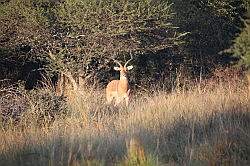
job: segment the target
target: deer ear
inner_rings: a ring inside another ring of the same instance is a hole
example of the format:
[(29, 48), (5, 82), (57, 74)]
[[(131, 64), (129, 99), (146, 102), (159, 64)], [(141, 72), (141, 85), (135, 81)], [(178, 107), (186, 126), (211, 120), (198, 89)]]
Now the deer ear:
[(114, 67), (114, 70), (119, 71), (121, 69), (118, 67)]
[(129, 70), (133, 69), (133, 66), (129, 66), (128, 65), (127, 70)]

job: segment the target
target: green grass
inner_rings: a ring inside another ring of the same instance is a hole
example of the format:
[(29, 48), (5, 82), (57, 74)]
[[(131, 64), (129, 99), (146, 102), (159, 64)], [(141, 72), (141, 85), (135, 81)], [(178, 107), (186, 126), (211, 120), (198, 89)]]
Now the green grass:
[[(154, 95), (144, 95), (135, 99), (128, 108), (117, 108), (105, 105), (102, 92), (98, 91), (85, 92), (85, 96), (78, 96), (77, 100), (69, 107), (64, 116), (56, 116), (53, 123), (42, 125), (37, 125), (38, 112), (43, 110), (38, 110), (41, 106), (33, 103), (43, 102), (43, 100), (38, 99), (34, 101), (30, 96), (24, 95), (29, 102), (28, 113), (24, 115), (22, 120), (17, 124), (7, 128), (7, 130), (3, 123), (0, 131), (0, 165), (49, 165), (53, 166), (62, 165), (78, 166), (83, 165), (140, 165), (144, 166), (157, 165), (250, 165), (250, 120), (249, 101), (246, 88), (230, 87), (226, 85), (210, 89), (209, 90), (196, 88), (185, 92), (177, 93), (156, 92)], [(44, 89), (43, 92), (51, 93), (49, 89)]]

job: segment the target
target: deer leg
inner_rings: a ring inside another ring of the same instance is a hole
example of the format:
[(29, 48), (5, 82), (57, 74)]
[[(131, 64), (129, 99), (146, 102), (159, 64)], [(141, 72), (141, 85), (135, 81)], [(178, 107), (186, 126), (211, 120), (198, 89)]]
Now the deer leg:
[(129, 88), (125, 97), (126, 106), (130, 105), (129, 104), (129, 98), (130, 90)]
[(121, 105), (120, 104), (123, 100), (124, 98), (121, 96), (119, 96), (114, 99), (116, 99), (115, 104), (115, 106)]
[(113, 96), (109, 94), (106, 95), (107, 104), (111, 104), (112, 100), (113, 100)]
[(125, 99), (126, 105), (127, 107), (129, 104), (129, 99), (128, 95)]

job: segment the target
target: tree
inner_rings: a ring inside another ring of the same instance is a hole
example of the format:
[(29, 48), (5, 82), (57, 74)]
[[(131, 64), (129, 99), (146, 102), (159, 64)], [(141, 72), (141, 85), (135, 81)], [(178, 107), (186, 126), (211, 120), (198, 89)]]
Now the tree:
[(245, 25), (241, 33), (238, 34), (238, 35), (233, 42), (234, 42), (230, 49), (229, 50), (232, 54), (240, 59), (239, 63), (240, 65), (244, 65), (246, 68), (250, 68), (250, 1), (248, 1), (246, 0), (247, 8), (248, 8), (247, 11), (243, 17)]
[(191, 70), (198, 75), (200, 74), (201, 70), (209, 73), (210, 72), (219, 65), (230, 65), (232, 60), (235, 59), (229, 56), (222, 52), (226, 49), (230, 48), (232, 44), (234, 39), (244, 26), (242, 19), (243, 16), (247, 10), (247, 6), (244, 0), (188, 0), (184, 1), (178, 0), (173, 2), (173, 9), (176, 13), (174, 21), (174, 25), (178, 26), (180, 31), (190, 32), (185, 39), (185, 45), (183, 45), (181, 54), (183, 58), (183, 64), (191, 68)]
[[(43, 0), (35, 1), (13, 0), (4, 2), (0, 9), (2, 17), (0, 26), (5, 30), (2, 33), (4, 39), (1, 39), (1, 47), (14, 50), (19, 46), (26, 46), (30, 49), (22, 55), (34, 60), (38, 59), (44, 61), (48, 56), (49, 50), (54, 56), (53, 60), (47, 59), (50, 62), (46, 70), (66, 71), (78, 76), (80, 72), (84, 78), (92, 76), (90, 80), (97, 75), (107, 78), (107, 74), (97, 74), (99, 72), (110, 70), (111, 58), (121, 58), (131, 53), (136, 55), (148, 52), (154, 52), (179, 45), (181, 34), (176, 32), (176, 28), (171, 23), (173, 16), (170, 3), (164, 0), (145, 0), (141, 1), (125, 0), (104, 0), (100, 1), (84, 0), (67, 0), (61, 1)], [(18, 11), (19, 7), (23, 10)]]

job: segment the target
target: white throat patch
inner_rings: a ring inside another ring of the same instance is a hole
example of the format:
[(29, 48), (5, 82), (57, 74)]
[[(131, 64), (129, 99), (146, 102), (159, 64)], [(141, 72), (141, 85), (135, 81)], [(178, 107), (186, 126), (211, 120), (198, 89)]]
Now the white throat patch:
[(121, 74), (120, 79), (127, 79), (127, 76), (126, 75), (122, 75)]

